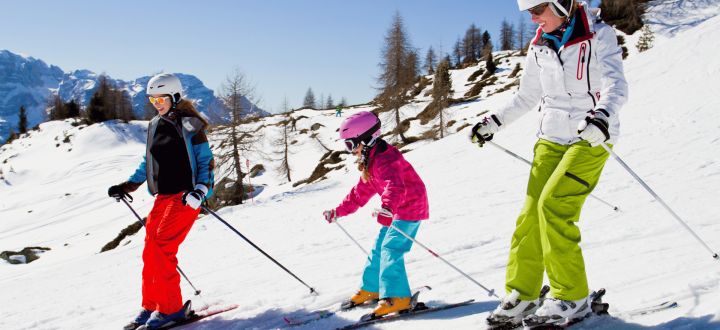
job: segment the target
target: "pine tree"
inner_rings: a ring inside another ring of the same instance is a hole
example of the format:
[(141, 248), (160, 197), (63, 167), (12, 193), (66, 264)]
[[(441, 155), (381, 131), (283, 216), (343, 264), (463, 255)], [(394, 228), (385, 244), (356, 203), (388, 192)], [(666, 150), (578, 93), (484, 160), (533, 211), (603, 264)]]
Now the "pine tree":
[(638, 52), (643, 52), (653, 47), (654, 35), (649, 25), (644, 25), (641, 29), (641, 34), (636, 45)]
[(292, 153), (290, 152), (289, 131), (288, 126), (291, 120), (287, 120), (283, 122), (281, 134), (277, 139), (272, 142), (273, 146), (276, 148), (275, 153), (281, 155), (280, 162), (276, 168), (279, 175), (287, 178), (287, 182), (291, 182), (291, 168), (289, 162), (289, 157)]
[(496, 64), (494, 63), (494, 59), (492, 55), (492, 52), (489, 52), (486, 56), (486, 74), (488, 75), (493, 74), (496, 72), (497, 68)]
[(488, 51), (492, 53), (492, 43), (491, 36), (487, 30), (482, 34), (482, 51), (481, 58), (483, 58), (487, 55)]
[[(92, 97), (87, 107), (86, 116), (90, 123), (96, 123), (114, 119), (120, 119), (126, 122), (135, 118), (132, 108), (132, 104), (129, 95), (125, 90), (117, 88), (103, 75), (99, 80), (99, 85)], [(64, 113), (65, 117), (68, 114)]]
[(87, 119), (90, 123), (97, 123), (102, 122), (108, 119), (106, 115), (105, 108), (105, 100), (100, 92), (96, 91), (91, 98), (89, 103), (87, 107), (86, 115)]
[(331, 94), (329, 94), (326, 101), (325, 105), (325, 109), (333, 109), (335, 107), (333, 98), (332, 98)]
[(515, 31), (514, 26), (506, 20), (504, 19), (501, 24), (500, 41), (500, 50), (514, 50)]
[(519, 19), (516, 33), (517, 35), (517, 46), (520, 50), (522, 55), (526, 54), (526, 50), (529, 45), (529, 41), (531, 37), (528, 34), (528, 25), (525, 16), (521, 15)]
[(435, 74), (432, 92), (433, 104), (438, 109), (439, 129), (439, 134), (440, 138), (444, 138), (444, 134), (446, 121), (444, 114), (444, 110), (449, 106), (449, 98), (451, 93), (452, 83), (451, 78), (449, 73), (450, 65), (447, 60), (444, 60), (439, 63)]
[(234, 177), (234, 184), (236, 188), (231, 199), (231, 204), (242, 204), (245, 195), (244, 188), (242, 181), (245, 175), (242, 170), (241, 153), (247, 154), (256, 151), (258, 138), (253, 136), (251, 132), (244, 131), (241, 129), (244, 100), (248, 100), (251, 104), (256, 102), (255, 93), (255, 88), (249, 82), (247, 78), (240, 70), (236, 69), (234, 72), (227, 76), (225, 83), (221, 86), (221, 93), (220, 97), (227, 110), (228, 108), (231, 120), (227, 128), (221, 130), (220, 136), (225, 136), (219, 143), (216, 155), (218, 165), (217, 168), (224, 169), (228, 169), (228, 173), (223, 173), (221, 177)]
[(311, 88), (309, 87), (305, 95), (303, 102), (303, 107), (308, 108), (314, 109), (317, 107), (316, 102), (315, 96)]
[(80, 115), (80, 107), (78, 103), (74, 99), (69, 102), (64, 104), (66, 118), (72, 118), (79, 117)]
[(49, 120), (62, 120), (68, 117), (65, 105), (59, 95), (55, 94), (51, 94), (48, 99), (46, 107), (49, 114)]
[(461, 40), (458, 38), (458, 39), (454, 45), (452, 53), (454, 62), (454, 67), (459, 68), (461, 67), (461, 65), (463, 58), (463, 54), (464, 52), (462, 46)]
[(339, 105), (340, 106), (344, 108), (347, 107), (347, 101), (345, 97), (342, 97), (340, 102)]
[(28, 126), (27, 114), (26, 110), (24, 106), (21, 106), (19, 110), (19, 117), (18, 128), (19, 134), (22, 134), (27, 133), (27, 124)]
[(426, 54), (425, 59), (425, 63), (424, 68), (429, 75), (434, 73), (434, 69), (436, 65), (437, 58), (435, 54), (434, 50), (432, 46), (430, 46)]
[(409, 39), (405, 30), (402, 18), (399, 13), (396, 13), (390, 28), (385, 38), (385, 45), (382, 51), (382, 60), (379, 65), (381, 69), (381, 73), (378, 79), (380, 86), (380, 93), (377, 97), (378, 101), (385, 109), (389, 109), (393, 111), (395, 122), (395, 130), (392, 135), (399, 137), (402, 142), (406, 143), (407, 141), (402, 129), (400, 107), (409, 100), (408, 91), (410, 91), (417, 80), (417, 54), (410, 44)]
[(464, 36), (462, 45), (463, 59), (463, 64), (470, 65), (476, 63), (477, 59), (478, 59), (482, 49), (480, 28), (479, 30), (474, 23), (466, 30), (465, 38)]

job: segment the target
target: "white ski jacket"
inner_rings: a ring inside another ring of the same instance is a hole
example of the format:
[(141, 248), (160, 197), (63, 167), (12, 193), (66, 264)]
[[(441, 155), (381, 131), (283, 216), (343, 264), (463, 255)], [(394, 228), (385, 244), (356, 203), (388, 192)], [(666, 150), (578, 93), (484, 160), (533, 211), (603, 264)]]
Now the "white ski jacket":
[(607, 143), (616, 143), (619, 132), (618, 112), (627, 99), (628, 87), (624, 76), (621, 50), (618, 46), (615, 31), (598, 18), (599, 9), (589, 9), (585, 3), (581, 3), (575, 14), (572, 37), (556, 52), (542, 37), (542, 31), (539, 27), (529, 48), (518, 92), (509, 103), (502, 108), (493, 112), (501, 123), (500, 130), (534, 108), (539, 112), (539, 126), (537, 134), (539, 138), (566, 145), (580, 141), (577, 130), (578, 123), (586, 117), (589, 110), (604, 109), (609, 115), (609, 127), (610, 139)]

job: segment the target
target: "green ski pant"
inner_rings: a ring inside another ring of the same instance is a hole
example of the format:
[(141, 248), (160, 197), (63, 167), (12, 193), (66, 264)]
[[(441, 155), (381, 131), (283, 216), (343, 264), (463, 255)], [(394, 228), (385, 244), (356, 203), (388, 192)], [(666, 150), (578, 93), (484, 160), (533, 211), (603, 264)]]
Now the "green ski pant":
[(592, 147), (585, 140), (571, 145), (563, 145), (540, 139), (535, 145), (533, 162), (527, 188), (526, 201), (516, 224), (516, 228), (512, 239), (506, 277), (506, 289), (508, 293), (515, 289), (520, 293), (520, 300), (532, 300), (537, 299), (542, 285), (544, 271), (547, 271), (553, 297), (563, 300), (579, 300), (589, 295), (583, 255), (579, 244), (581, 240), (580, 229), (576, 226), (584, 201), (596, 185), (609, 154), (600, 146)]

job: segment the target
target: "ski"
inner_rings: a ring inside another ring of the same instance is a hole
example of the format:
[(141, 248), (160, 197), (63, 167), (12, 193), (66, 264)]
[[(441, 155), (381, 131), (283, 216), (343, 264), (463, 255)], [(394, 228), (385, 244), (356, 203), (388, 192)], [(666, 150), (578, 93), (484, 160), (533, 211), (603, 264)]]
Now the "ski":
[[(341, 303), (340, 309), (324, 309), (316, 310), (300, 316), (290, 316), (282, 317), (288, 326), (298, 326), (303, 325), (322, 319), (330, 317), (339, 312), (347, 311), (359, 307), (364, 307), (373, 306), (378, 300), (373, 300), (372, 302), (358, 305), (350, 305), (345, 302)], [(422, 286), (417, 288), (413, 289), (413, 297), (417, 297), (422, 292), (433, 289), (429, 286)]]
[(442, 305), (431, 307), (426, 306), (425, 304), (421, 302), (417, 303), (415, 307), (409, 311), (404, 313), (393, 314), (378, 318), (365, 321), (360, 321), (335, 329), (338, 330), (343, 330), (356, 329), (379, 323), (395, 321), (396, 320), (405, 319), (419, 315), (431, 313), (450, 309), (469, 305), (473, 303), (475, 299), (473, 299), (462, 302)]
[(301, 316), (295, 317), (285, 317), (283, 318), (285, 322), (288, 326), (298, 326), (303, 325), (322, 319), (335, 315), (336, 313), (335, 311), (327, 310), (317, 310)]
[(233, 310), (239, 307), (239, 305), (230, 305), (228, 306), (214, 309), (210, 308), (204, 309), (196, 313), (195, 311), (191, 311), (189, 316), (185, 319), (157, 329), (170, 329), (178, 327), (192, 323), (226, 312)]

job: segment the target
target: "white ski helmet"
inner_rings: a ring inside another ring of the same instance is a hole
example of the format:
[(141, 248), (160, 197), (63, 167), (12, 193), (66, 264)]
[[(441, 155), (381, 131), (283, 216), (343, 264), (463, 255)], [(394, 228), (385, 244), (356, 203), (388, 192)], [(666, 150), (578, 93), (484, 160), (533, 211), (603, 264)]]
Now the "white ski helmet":
[(181, 83), (179, 79), (175, 75), (166, 73), (162, 73), (154, 76), (148, 82), (146, 92), (147, 95), (160, 94), (165, 94), (171, 96), (172, 100), (174, 104), (180, 101), (183, 96), (182, 91), (183, 91)]
[(524, 11), (544, 3), (551, 3), (550, 7), (554, 14), (559, 17), (568, 17), (575, 0), (517, 0), (518, 6), (520, 11)]

